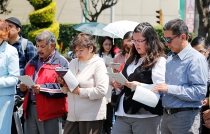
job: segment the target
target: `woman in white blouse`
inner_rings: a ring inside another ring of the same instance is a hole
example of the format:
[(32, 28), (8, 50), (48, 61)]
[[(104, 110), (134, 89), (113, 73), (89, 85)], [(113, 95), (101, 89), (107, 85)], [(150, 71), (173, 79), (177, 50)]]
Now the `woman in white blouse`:
[[(110, 80), (108, 90), (105, 96), (107, 100), (107, 107), (106, 120), (104, 120), (103, 127), (103, 133), (109, 134), (111, 133), (111, 129), (113, 124), (113, 117), (114, 119), (113, 114), (114, 116), (113, 107), (111, 105), (111, 94), (113, 87), (111, 86), (111, 82)], [(106, 36), (102, 38), (100, 42), (100, 48), (98, 52), (99, 57), (103, 58), (103, 59), (105, 63), (106, 57), (114, 58), (115, 54), (114, 52), (114, 48), (113, 39), (109, 37)], [(107, 65), (106, 64), (107, 69), (111, 70), (111, 68)]]
[(117, 95), (114, 97), (118, 97), (117, 102), (115, 107), (117, 119), (113, 128), (112, 134), (160, 134), (160, 124), (161, 116), (163, 112), (163, 108), (161, 104), (161, 99), (155, 108), (148, 106), (136, 101), (132, 100), (132, 98), (135, 92), (131, 90), (132, 85), (140, 86), (142, 82), (143, 83), (150, 84), (155, 84), (160, 83), (165, 81), (165, 68), (166, 60), (164, 52), (164, 46), (160, 41), (156, 32), (152, 26), (146, 22), (141, 23), (134, 29), (132, 41), (133, 45), (130, 56), (126, 62), (125, 66), (122, 72), (124, 76), (128, 79), (129, 82), (126, 82), (125, 85), (122, 85), (117, 82), (114, 82), (114, 87), (119, 90), (115, 90)]

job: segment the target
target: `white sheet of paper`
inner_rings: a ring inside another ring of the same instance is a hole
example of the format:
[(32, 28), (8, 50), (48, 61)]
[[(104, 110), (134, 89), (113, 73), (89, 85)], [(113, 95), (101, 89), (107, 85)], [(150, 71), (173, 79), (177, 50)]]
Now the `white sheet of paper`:
[(113, 73), (113, 72), (112, 68), (108, 67), (107, 68), (107, 72), (109, 73)]
[(125, 85), (125, 81), (126, 83), (128, 81), (121, 72), (119, 73), (107, 73), (108, 76), (119, 83), (123, 85)]
[(105, 64), (109, 65), (112, 61), (113, 63), (114, 58), (113, 58), (106, 56), (105, 60)]
[(17, 77), (19, 80), (30, 88), (31, 88), (31, 86), (35, 85), (35, 84), (31, 78), (32, 77), (27, 76), (29, 75), (24, 75), (22, 76), (17, 76)]
[[(107, 72), (109, 73), (113, 73), (113, 72), (112, 68), (108, 67), (107, 68)], [(109, 81), (113, 81), (113, 78), (111, 77), (109, 77)]]
[(68, 72), (63, 76), (65, 77), (63, 77), (67, 85), (71, 92), (79, 85), (79, 83), (76, 78), (69, 69)]
[(148, 106), (152, 107), (156, 107), (156, 106), (158, 102), (160, 97), (159, 93), (157, 93), (150, 90), (156, 85), (154, 84), (145, 84), (141, 83), (141, 86), (137, 86), (134, 94), (132, 99), (137, 101)]
[(120, 63), (109, 62), (111, 63), (108, 65), (114, 69), (119, 70), (121, 65)]

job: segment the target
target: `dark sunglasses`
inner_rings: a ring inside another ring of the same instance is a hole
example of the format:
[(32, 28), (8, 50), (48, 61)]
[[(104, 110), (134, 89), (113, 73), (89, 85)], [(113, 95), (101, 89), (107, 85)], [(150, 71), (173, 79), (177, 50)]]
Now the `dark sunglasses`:
[(168, 37), (163, 37), (163, 40), (168, 43), (171, 43), (173, 39), (177, 37), (177, 35), (172, 38)]

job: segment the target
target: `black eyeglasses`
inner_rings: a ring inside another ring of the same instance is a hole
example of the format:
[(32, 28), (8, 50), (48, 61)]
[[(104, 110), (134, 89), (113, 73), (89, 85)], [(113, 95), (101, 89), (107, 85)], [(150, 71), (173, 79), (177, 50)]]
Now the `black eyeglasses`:
[(132, 39), (131, 42), (134, 44), (140, 44), (144, 42), (145, 40), (146, 42), (146, 39), (142, 40), (136, 40)]
[(177, 35), (172, 38), (168, 37), (163, 37), (163, 40), (168, 43), (171, 43), (173, 39), (177, 37)]

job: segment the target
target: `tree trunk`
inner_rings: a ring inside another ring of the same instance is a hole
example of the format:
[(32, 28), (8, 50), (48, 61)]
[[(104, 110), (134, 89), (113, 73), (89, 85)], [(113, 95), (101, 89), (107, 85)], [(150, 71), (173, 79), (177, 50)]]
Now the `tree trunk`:
[(208, 32), (208, 18), (205, 16), (199, 15), (199, 25), (198, 32), (198, 36), (206, 37), (206, 35)]
[(207, 7), (208, 8), (207, 2), (208, 4), (207, 0), (195, 0), (195, 5), (196, 5), (199, 16), (199, 25), (198, 32), (198, 36), (206, 37), (206, 35), (208, 32), (208, 20), (207, 16), (209, 15), (206, 14), (208, 11)]

